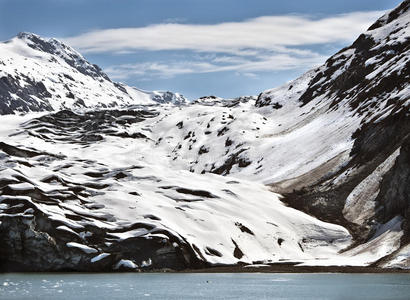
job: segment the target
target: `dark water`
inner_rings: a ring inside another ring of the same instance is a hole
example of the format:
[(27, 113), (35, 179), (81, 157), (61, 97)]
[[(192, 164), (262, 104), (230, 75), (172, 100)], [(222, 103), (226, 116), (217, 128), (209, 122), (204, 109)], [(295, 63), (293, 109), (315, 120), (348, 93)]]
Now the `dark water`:
[(116, 274), (68, 274), (0, 274), (0, 299), (145, 299), (308, 299), (410, 299), (410, 274), (263, 274), (259, 273), (243, 274), (135, 274), (128, 273)]

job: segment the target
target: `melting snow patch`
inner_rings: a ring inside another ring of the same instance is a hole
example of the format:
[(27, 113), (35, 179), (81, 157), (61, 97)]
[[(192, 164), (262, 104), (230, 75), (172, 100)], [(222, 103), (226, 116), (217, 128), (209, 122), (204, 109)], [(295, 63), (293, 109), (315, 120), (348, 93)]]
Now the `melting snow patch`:
[(69, 232), (74, 234), (78, 236), (78, 234), (73, 230), (66, 226), (62, 225), (63, 226), (59, 226), (55, 229), (59, 230)]
[(133, 261), (129, 260), (126, 260), (122, 259), (115, 265), (114, 269), (116, 269), (116, 270), (122, 267), (125, 268), (131, 269), (135, 269), (138, 268), (138, 264), (137, 266)]
[(383, 265), (383, 267), (391, 268), (395, 268), (410, 269), (410, 244), (409, 244), (404, 247), (397, 252), (399, 253), (394, 254), (392, 259)]
[(97, 262), (111, 255), (108, 253), (102, 253), (92, 258), (91, 261), (93, 263)]
[(95, 253), (99, 252), (96, 249), (89, 247), (85, 245), (74, 242), (70, 242), (66, 244), (67, 246), (68, 247), (73, 248), (77, 248), (88, 254)]
[(27, 191), (34, 190), (34, 186), (33, 185), (26, 182), (22, 183), (16, 184), (10, 184), (9, 187), (10, 188), (13, 190), (18, 191)]
[(138, 229), (132, 230), (125, 232), (114, 233), (110, 233), (111, 236), (115, 236), (116, 237), (120, 240), (124, 240), (130, 238), (137, 237), (145, 235), (149, 231), (144, 228), (140, 228)]
[(254, 264), (252, 265), (247, 265), (243, 267), (246, 268), (258, 268), (265, 267), (269, 267), (269, 265), (263, 264)]
[(142, 267), (148, 267), (152, 265), (152, 261), (150, 257), (147, 261), (142, 261), (141, 266)]

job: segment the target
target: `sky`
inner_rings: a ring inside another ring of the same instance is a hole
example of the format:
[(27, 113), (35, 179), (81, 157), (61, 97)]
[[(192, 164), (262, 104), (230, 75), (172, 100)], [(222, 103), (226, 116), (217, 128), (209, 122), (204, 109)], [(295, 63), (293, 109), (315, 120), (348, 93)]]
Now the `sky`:
[(270, 89), (296, 78), (304, 72), (323, 63), (331, 55), (351, 43), (379, 17), (389, 10), (400, 4), (399, 0), (237, 0), (0, 0), (0, 40), (8, 40), (23, 31), (60, 39), (84, 55), (87, 60), (100, 66), (112, 79), (146, 90), (168, 90), (181, 93), (192, 100), (202, 96), (211, 95), (229, 98), (245, 95), (258, 95), (262, 90)]

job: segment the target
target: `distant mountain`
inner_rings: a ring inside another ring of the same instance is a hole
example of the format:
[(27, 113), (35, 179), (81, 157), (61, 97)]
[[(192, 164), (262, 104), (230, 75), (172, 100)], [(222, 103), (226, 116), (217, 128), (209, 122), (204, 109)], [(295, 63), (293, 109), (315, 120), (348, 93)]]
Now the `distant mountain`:
[(55, 39), (44, 39), (32, 33), (20, 33), (16, 38), (0, 44), (0, 114), (7, 114), (19, 112), (40, 111), (47, 111), (67, 109), (101, 107), (99, 108), (143, 104), (168, 103), (180, 104), (188, 102), (182, 95), (169, 92), (147, 92), (114, 82), (97, 66), (86, 61), (83, 56), (72, 48)]
[[(341, 50), (322, 65), (281, 87), (262, 92), (258, 97), (249, 96), (230, 99), (206, 96), (185, 105), (168, 105), (185, 103), (177, 94), (146, 92), (110, 82), (97, 67), (87, 64), (67, 50), (59, 57), (60, 46), (49, 49), (37, 41), (35, 45), (43, 50), (32, 49), (26, 39), (17, 38), (1, 46), (2, 53), (9, 53), (0, 72), (7, 72), (7, 97), (3, 105), (14, 113), (11, 103), (21, 103), (29, 110), (71, 108), (49, 113), (1, 116), (0, 137), (0, 244), (0, 270), (67, 270), (90, 271), (173, 269), (198, 268), (220, 265), (281, 264), (300, 266), (364, 266), (410, 269), (410, 31), (410, 1), (406, 1), (378, 20), (350, 46)], [(154, 98), (167, 104), (134, 106), (137, 95), (146, 95), (146, 103), (151, 104)], [(36, 65), (39, 61), (60, 67), (56, 70)], [(80, 98), (93, 109), (84, 110), (85, 105), (74, 104)], [(93, 97), (95, 90), (108, 97)], [(67, 97), (67, 87), (74, 96)], [(24, 70), (24, 76), (14, 70)]]
[(256, 100), (256, 96), (243, 96), (231, 99), (227, 99), (210, 95), (212, 96), (204, 96), (197, 99), (192, 102), (194, 104), (198, 104), (206, 106), (220, 106), (231, 107), (239, 105), (241, 103), (253, 102)]

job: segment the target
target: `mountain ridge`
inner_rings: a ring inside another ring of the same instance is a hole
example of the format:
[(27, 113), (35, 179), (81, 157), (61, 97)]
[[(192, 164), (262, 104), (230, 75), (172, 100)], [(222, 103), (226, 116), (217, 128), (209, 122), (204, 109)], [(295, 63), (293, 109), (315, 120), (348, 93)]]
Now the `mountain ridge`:
[(187, 104), (187, 99), (177, 93), (167, 92), (148, 92), (133, 88), (121, 83), (114, 82), (96, 65), (90, 63), (80, 54), (76, 50), (53, 38), (46, 40), (35, 34), (23, 32), (18, 34), (15, 38), (0, 44), (1, 61), (0, 78), (0, 114), (6, 114), (18, 112), (41, 111), (50, 111), (70, 108), (74, 109), (98, 107), (111, 107), (129, 105), (165, 103), (173, 103), (179, 105)]

